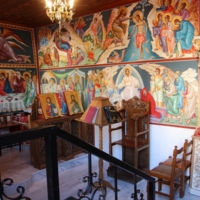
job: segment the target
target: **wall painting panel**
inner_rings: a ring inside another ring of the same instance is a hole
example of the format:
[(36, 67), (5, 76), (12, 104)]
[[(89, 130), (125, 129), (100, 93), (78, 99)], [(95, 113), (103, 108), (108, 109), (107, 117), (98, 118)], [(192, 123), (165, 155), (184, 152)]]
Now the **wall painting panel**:
[(24, 27), (6, 24), (0, 23), (0, 67), (12, 68), (17, 67), (17, 68), (21, 67), (28, 68), (28, 67), (32, 68), (37, 67), (36, 47), (35, 44), (34, 30), (33, 29)]
[(38, 51), (39, 61), (39, 67), (42, 69), (51, 68), (59, 68), (63, 67), (96, 65), (113, 63), (112, 64), (128, 62), (136, 62), (158, 60), (178, 60), (197, 57), (193, 45), (193, 40), (194, 36), (199, 35), (199, 0), (143, 0), (139, 2), (86, 16), (74, 19), (69, 23), (63, 23), (60, 32), (57, 25), (53, 25), (37, 29), (37, 42), (39, 47)]
[(62, 97), (65, 91), (77, 91), (81, 100), (84, 110), (86, 110), (92, 99), (92, 97), (104, 96), (109, 98), (112, 103), (118, 107), (120, 107), (122, 99), (126, 100), (135, 96), (137, 96), (143, 100), (151, 102), (151, 117), (150, 119), (151, 123), (172, 125), (179, 126), (189, 126), (193, 127), (197, 126), (198, 116), (198, 83), (197, 76), (198, 74), (197, 61), (174, 62), (169, 62), (155, 63), (125, 64), (104, 66), (98, 65), (89, 67), (47, 70), (40, 70), (40, 87), (41, 93), (57, 93), (58, 96)]

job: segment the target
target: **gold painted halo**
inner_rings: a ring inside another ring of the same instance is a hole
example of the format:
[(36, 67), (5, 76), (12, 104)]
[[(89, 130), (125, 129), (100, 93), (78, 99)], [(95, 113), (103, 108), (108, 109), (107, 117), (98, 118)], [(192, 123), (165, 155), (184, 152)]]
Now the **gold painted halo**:
[(182, 17), (180, 16), (175, 16), (172, 20), (173, 27), (174, 26), (179, 26), (175, 24), (175, 20), (177, 19), (181, 21), (182, 21)]
[(8, 75), (6, 71), (5, 70), (1, 70), (0, 73), (1, 75), (2, 73), (5, 77), (6, 79)]
[(143, 20), (144, 14), (143, 16), (143, 12), (139, 10), (138, 10), (134, 12), (132, 16), (132, 19), (134, 23), (136, 23), (135, 20), (136, 15), (139, 15), (141, 20)]
[(161, 13), (163, 19), (164, 13), (161, 11), (160, 11), (156, 13), (156, 21), (158, 21), (158, 17)]
[(97, 79), (99, 82), (99, 77), (97, 76), (96, 75), (93, 79), (94, 83)]
[(101, 73), (104, 77), (104, 71), (99, 71), (98, 74), (98, 76), (99, 78)]
[(72, 81), (72, 77), (70, 76), (67, 77), (67, 82)]
[(48, 83), (52, 82), (55, 83), (54, 79), (50, 78), (48, 82)]
[(25, 80), (25, 77), (27, 74), (30, 79), (31, 77), (31, 76), (30, 72), (27, 71), (23, 73), (23, 77)]
[(158, 0), (158, 5), (161, 6), (162, 6), (161, 1), (164, 1), (162, 0)]
[(77, 77), (78, 81), (80, 81), (80, 76), (76, 74), (74, 76), (74, 81)]
[(166, 16), (169, 16), (169, 21), (173, 20), (172, 19), (172, 14), (170, 13), (166, 13), (165, 15), (164, 13), (163, 19), (166, 23), (165, 17), (166, 19)]
[(127, 15), (127, 8), (123, 6), (124, 7), (120, 7), (118, 10), (118, 16), (120, 14), (123, 9)]
[(83, 17), (79, 17), (77, 21), (80, 22), (80, 21), (84, 21)]
[(184, 3), (186, 4), (185, 8), (188, 9), (189, 5), (188, 1), (186, 0), (182, 0), (179, 2), (178, 9), (180, 9), (181, 4)]
[(64, 78), (61, 78), (60, 81), (60, 85), (62, 85), (62, 82), (65, 86), (66, 84), (66, 82)]
[(131, 75), (132, 70), (130, 66), (126, 66), (123, 68), (124, 74), (125, 75), (127, 73), (125, 73), (128, 68), (129, 71)]
[(175, 5), (174, 0), (171, 0), (171, 1), (170, 5), (174, 7), (174, 3)]

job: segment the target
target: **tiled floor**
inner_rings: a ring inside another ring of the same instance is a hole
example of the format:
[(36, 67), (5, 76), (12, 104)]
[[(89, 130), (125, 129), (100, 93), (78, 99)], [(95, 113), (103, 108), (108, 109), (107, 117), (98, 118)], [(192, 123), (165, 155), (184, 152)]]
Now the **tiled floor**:
[[(25, 196), (29, 197), (33, 200), (47, 200), (46, 177), (46, 170), (39, 170), (30, 165), (29, 146), (22, 145), (22, 152), (18, 152), (18, 147), (8, 148), (2, 150), (3, 155), (0, 159), (1, 171), (1, 179), (8, 178), (12, 178), (14, 182), (14, 186), (5, 186), (4, 189), (6, 194), (11, 197), (11, 196), (15, 197), (19, 194), (16, 193), (16, 187), (20, 185), (24, 186), (25, 190)], [(72, 160), (68, 161), (59, 161), (59, 171), (60, 199), (63, 200), (71, 196), (78, 198), (77, 193), (78, 189), (86, 189), (87, 184), (82, 181), (82, 179), (87, 173), (87, 156), (83, 154), (78, 157)], [(118, 189), (120, 190), (118, 193), (118, 200), (126, 200), (131, 199), (131, 194), (133, 191), (133, 184), (125, 182), (118, 180)], [(199, 196), (191, 195), (188, 191), (188, 186), (187, 184), (185, 196), (181, 200), (199, 200), (200, 198)], [(144, 199), (146, 199), (146, 182), (144, 180), (138, 183), (138, 187), (144, 195)], [(114, 185), (114, 181), (112, 177), (107, 177), (106, 172), (107, 166), (108, 168), (108, 163), (104, 163), (105, 174), (104, 175), (104, 179), (111, 183), (111, 185)], [(107, 195), (106, 199), (114, 200), (114, 191), (108, 188), (107, 191)], [(93, 171), (98, 172), (98, 162), (97, 158), (93, 158)], [(156, 195), (156, 200), (167, 200), (168, 198)], [(179, 196), (178, 191), (175, 195), (175, 200), (179, 200)], [(165, 190), (169, 189), (166, 186)], [(94, 198), (96, 200), (99, 198)]]

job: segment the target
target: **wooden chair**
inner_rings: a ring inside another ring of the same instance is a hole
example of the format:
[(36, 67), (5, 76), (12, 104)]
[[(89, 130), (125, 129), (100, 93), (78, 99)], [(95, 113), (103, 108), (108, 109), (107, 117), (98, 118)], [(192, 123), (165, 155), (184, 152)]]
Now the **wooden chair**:
[[(183, 154), (185, 162), (184, 163), (184, 170), (182, 176), (183, 174), (184, 185), (183, 187), (184, 189), (185, 192), (185, 186), (186, 182), (190, 179), (191, 169), (192, 150), (193, 141), (192, 139), (189, 143), (187, 139), (186, 139), (184, 143), (184, 154)], [(172, 164), (173, 157), (172, 159), (171, 155), (168, 159), (161, 163), (160, 164), (171, 166)], [(182, 168), (182, 159), (180, 158), (178, 159), (177, 160), (176, 167), (180, 168), (181, 170)]]
[[(180, 197), (182, 198), (184, 195), (184, 182), (183, 177), (182, 175), (184, 170), (184, 166), (185, 158), (183, 155), (184, 151), (184, 147), (182, 147), (179, 149), (178, 150), (176, 145), (173, 151), (172, 166), (160, 164), (156, 167), (151, 170), (148, 171), (147, 174), (156, 178), (157, 179), (156, 182), (158, 182), (158, 190), (155, 191), (155, 193), (163, 196), (169, 197), (170, 200), (174, 200), (174, 194), (176, 190), (180, 189), (179, 194)], [(162, 184), (170, 185), (169, 186), (170, 190), (169, 193), (170, 194), (162, 192)], [(182, 157), (182, 159), (181, 164), (182, 162), (181, 168), (176, 167), (177, 161), (177, 156), (178, 156), (181, 155)], [(148, 191), (148, 187), (150, 186), (147, 186), (147, 193)]]

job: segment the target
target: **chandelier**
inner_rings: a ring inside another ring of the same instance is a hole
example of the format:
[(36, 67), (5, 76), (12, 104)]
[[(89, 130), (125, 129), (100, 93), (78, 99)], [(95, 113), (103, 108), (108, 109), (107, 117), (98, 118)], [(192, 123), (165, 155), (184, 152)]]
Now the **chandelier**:
[(69, 1), (63, 0), (46, 0), (46, 13), (47, 15), (53, 23), (54, 21), (60, 24), (59, 25), (60, 27), (62, 23), (66, 21), (71, 21), (72, 19), (73, 13), (74, 15), (72, 8), (73, 8), (73, 4), (74, 0), (67, 0)]

